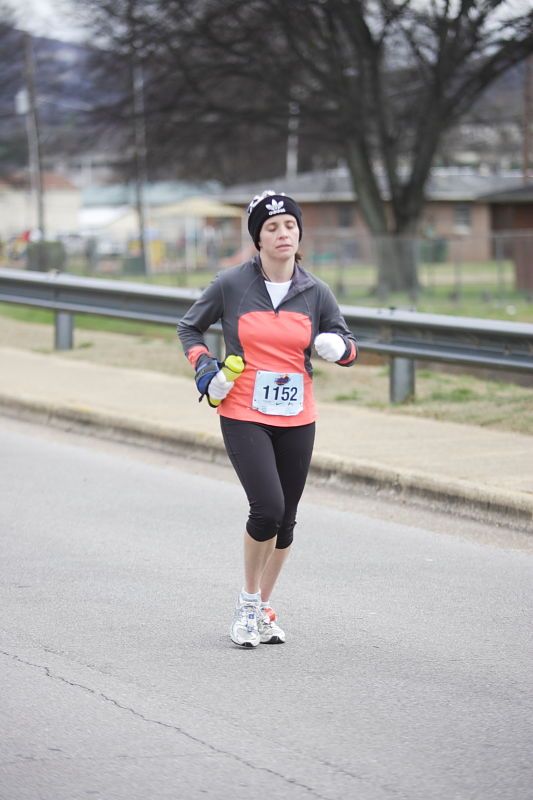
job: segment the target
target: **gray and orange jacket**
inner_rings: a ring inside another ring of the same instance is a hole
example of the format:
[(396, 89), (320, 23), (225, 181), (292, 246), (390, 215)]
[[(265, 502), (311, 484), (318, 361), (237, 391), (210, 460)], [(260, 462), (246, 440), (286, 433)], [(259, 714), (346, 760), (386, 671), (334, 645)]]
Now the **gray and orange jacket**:
[[(240, 355), (245, 363), (245, 369), (224, 401), (218, 407), (218, 414), (230, 418), (281, 426), (296, 426), (313, 422), (316, 418), (316, 409), (313, 395), (311, 353), (314, 338), (321, 332), (332, 332), (341, 336), (346, 346), (344, 355), (337, 363), (342, 366), (350, 366), (357, 356), (355, 338), (349, 330), (340, 312), (336, 299), (327, 285), (297, 265), (287, 294), (275, 310), (262, 276), (259, 256), (255, 256), (252, 260), (220, 273), (178, 323), (178, 333), (186, 356), (194, 368), (199, 357), (209, 352), (203, 335), (208, 328), (220, 319), (222, 323), (226, 354)], [(252, 408), (252, 399), (257, 369), (283, 373), (301, 372), (304, 377), (304, 408), (295, 416), (266, 415)]]

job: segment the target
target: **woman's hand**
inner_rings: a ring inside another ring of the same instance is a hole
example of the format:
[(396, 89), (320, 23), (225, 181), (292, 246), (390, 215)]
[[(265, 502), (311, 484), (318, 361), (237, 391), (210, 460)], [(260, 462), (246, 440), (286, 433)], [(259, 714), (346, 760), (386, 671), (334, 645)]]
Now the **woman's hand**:
[(220, 370), (211, 380), (208, 387), (208, 394), (210, 398), (221, 401), (225, 398), (234, 386), (234, 381), (228, 381), (222, 370)]
[(320, 357), (330, 362), (336, 362), (340, 360), (346, 351), (346, 347), (342, 337), (334, 333), (321, 333), (315, 338), (314, 343), (316, 351)]

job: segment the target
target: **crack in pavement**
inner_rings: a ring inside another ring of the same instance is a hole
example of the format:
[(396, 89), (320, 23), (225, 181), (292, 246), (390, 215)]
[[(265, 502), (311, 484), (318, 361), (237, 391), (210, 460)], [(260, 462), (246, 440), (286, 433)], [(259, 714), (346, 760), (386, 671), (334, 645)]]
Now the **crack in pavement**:
[[(106, 677), (114, 677), (112, 672), (103, 669), (97, 665), (77, 659), (72, 659), (71, 654), (67, 651), (55, 649), (45, 644), (37, 639), (33, 639), (33, 645), (44, 652), (50, 654), (66, 658), (83, 667), (94, 671), (99, 674)], [(355, 780), (365, 782), (364, 777), (323, 758), (313, 757), (313, 762), (331, 769), (334, 773), (346, 776)], [(303, 759), (307, 759), (310, 757), (298, 748), (291, 746), (291, 754), (296, 754)], [(267, 739), (273, 746), (280, 747), (287, 749), (285, 745), (281, 745), (277, 740)], [(213, 714), (210, 710), (201, 705), (196, 702), (195, 707), (200, 708), (207, 714)], [(7, 629), (2, 629), (3, 632), (8, 633)]]
[(1, 654), (21, 664), (41, 670), (50, 678), (82, 690), (113, 705), (121, 710), (129, 712), (134, 716), (150, 724), (154, 724), (167, 729), (175, 731), (189, 740), (209, 749), (213, 753), (231, 758), (243, 765), (279, 778), (289, 784), (306, 790), (311, 795), (321, 800), (330, 800), (325, 796), (320, 794), (311, 787), (268, 767), (259, 766), (236, 754), (216, 747), (210, 743), (186, 731), (178, 725), (147, 717), (129, 706), (123, 705), (113, 698), (82, 684), (71, 681), (60, 675), (52, 673), (49, 667), (24, 660), (15, 654), (0, 650)]

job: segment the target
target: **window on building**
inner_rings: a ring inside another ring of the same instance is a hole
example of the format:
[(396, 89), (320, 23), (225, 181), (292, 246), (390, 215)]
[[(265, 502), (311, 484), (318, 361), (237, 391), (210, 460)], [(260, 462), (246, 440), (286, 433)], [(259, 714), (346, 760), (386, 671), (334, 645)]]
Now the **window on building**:
[(338, 205), (338, 211), (337, 215), (339, 227), (344, 228), (352, 228), (355, 224), (355, 209), (351, 203), (342, 203)]
[(466, 203), (459, 203), (454, 206), (454, 228), (458, 231), (470, 231), (471, 227), (471, 205)]

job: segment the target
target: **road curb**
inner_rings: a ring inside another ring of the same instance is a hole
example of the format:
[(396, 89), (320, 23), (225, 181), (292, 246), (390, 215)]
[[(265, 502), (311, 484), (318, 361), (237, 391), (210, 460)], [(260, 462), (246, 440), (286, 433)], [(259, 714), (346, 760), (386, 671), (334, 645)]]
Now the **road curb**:
[[(464, 481), (434, 476), (411, 470), (400, 470), (363, 460), (347, 460), (331, 454), (314, 452), (310, 475), (314, 481), (346, 489), (360, 487), (388, 494), (396, 499), (407, 500), (442, 510), (450, 510), (463, 515), (533, 532), (533, 500), (519, 493), (484, 487)], [(0, 413), (14, 418), (47, 424), (62, 429), (178, 454), (183, 457), (228, 464), (222, 439), (212, 434), (173, 428), (133, 417), (125, 417), (91, 408), (66, 404), (58, 405), (23, 396), (15, 397), (0, 394)]]

